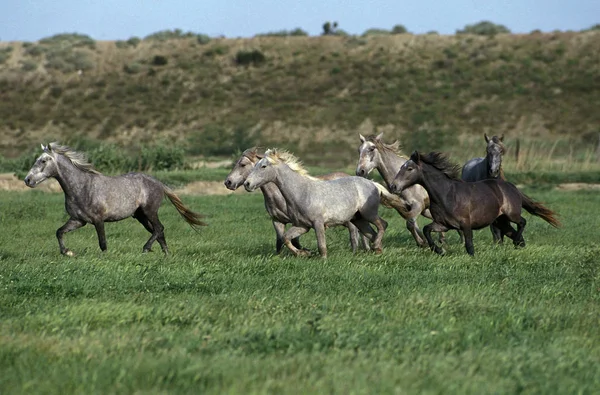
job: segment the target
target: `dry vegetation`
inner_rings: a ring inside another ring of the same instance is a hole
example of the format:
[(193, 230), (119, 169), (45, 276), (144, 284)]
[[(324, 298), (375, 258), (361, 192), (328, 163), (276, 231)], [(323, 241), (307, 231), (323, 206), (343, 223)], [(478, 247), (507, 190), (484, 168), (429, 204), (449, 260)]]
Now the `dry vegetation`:
[(535, 33), (524, 35), (501, 34), (494, 36), (457, 35), (453, 36), (400, 34), (396, 35), (297, 37), (261, 36), (249, 39), (209, 39), (204, 36), (180, 35), (113, 42), (96, 42), (83, 35), (56, 36), (36, 43), (0, 43), (0, 144), (0, 155), (14, 157), (42, 141), (57, 139), (71, 142), (83, 139), (109, 141), (125, 147), (162, 141), (183, 146), (188, 155), (226, 155), (255, 143), (283, 146), (296, 151), (307, 163), (340, 166), (356, 161), (357, 132), (385, 131), (387, 138), (400, 138), (406, 149), (440, 149), (454, 153), (458, 161), (483, 152), (481, 134), (505, 134), (511, 147), (519, 137), (522, 152), (537, 157), (535, 162), (512, 164), (522, 170), (534, 170), (540, 160), (560, 158), (564, 162), (577, 161), (577, 171), (597, 167), (596, 148), (600, 131), (600, 89), (600, 31), (574, 33)]

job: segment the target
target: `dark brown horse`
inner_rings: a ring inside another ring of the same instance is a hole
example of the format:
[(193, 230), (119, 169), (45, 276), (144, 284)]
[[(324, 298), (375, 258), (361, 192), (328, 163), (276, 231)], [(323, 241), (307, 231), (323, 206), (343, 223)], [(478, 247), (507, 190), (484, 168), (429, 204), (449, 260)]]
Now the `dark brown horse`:
[[(430, 209), (434, 222), (425, 226), (423, 231), (431, 249), (439, 254), (444, 254), (443, 249), (436, 245), (431, 236), (431, 231), (444, 232), (450, 229), (458, 229), (464, 231), (465, 247), (469, 255), (474, 255), (473, 238), (473, 231), (493, 224), (504, 235), (512, 239), (515, 246), (526, 246), (522, 235), (527, 221), (520, 215), (522, 207), (532, 214), (540, 217), (554, 227), (560, 226), (555, 213), (522, 193), (512, 184), (500, 179), (491, 179), (474, 182), (464, 182), (458, 178), (459, 167), (450, 163), (444, 155), (438, 152), (422, 155), (415, 151), (409, 160), (403, 164), (390, 187), (391, 191), (397, 193), (415, 184), (423, 185), (430, 197)], [(511, 221), (517, 225), (516, 232), (510, 225)]]

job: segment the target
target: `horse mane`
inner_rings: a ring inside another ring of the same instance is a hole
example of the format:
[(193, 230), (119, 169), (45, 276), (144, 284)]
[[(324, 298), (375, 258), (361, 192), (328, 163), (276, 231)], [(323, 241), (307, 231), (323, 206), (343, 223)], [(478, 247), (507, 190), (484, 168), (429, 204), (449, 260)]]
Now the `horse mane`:
[(425, 163), (432, 166), (438, 170), (442, 171), (445, 175), (452, 179), (456, 180), (460, 180), (460, 176), (461, 166), (458, 165), (451, 162), (445, 154), (440, 152), (435, 151), (427, 154), (420, 154), (420, 160)]
[(408, 159), (401, 151), (400, 141), (396, 140), (389, 144), (384, 143), (381, 139), (377, 138), (378, 137), (374, 135), (370, 135), (365, 137), (366, 141), (373, 143), (379, 151), (385, 151), (390, 152), (399, 156), (403, 158)]
[(247, 149), (243, 152), (241, 156), (245, 156), (246, 157), (254, 163), (258, 162), (258, 160), (262, 159), (265, 155), (265, 149), (261, 147), (256, 146)]
[(79, 169), (85, 172), (95, 174), (102, 174), (94, 169), (92, 164), (89, 162), (84, 154), (76, 151), (67, 146), (55, 142), (48, 144), (51, 152), (62, 155), (69, 159), (72, 164)]
[(493, 143), (499, 145), (501, 148), (501, 153), (504, 154), (506, 153), (506, 147), (502, 141), (497, 137), (499, 136), (492, 136), (490, 139)]
[(299, 174), (305, 177), (316, 180), (316, 178), (310, 176), (308, 172), (304, 167), (302, 163), (296, 156), (289, 152), (285, 150), (279, 150), (275, 148), (273, 149), (268, 149), (265, 153), (265, 157), (269, 162), (273, 164), (280, 163), (284, 163), (294, 171)]

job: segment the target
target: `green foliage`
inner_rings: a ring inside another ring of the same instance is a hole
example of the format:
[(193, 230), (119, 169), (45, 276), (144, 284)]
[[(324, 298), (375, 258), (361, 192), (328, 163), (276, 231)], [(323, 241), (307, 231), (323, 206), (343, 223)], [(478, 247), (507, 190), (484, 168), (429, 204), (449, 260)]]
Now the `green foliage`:
[(456, 31), (457, 34), (471, 34), (489, 36), (493, 36), (499, 34), (510, 33), (509, 29), (503, 25), (499, 24), (495, 24), (489, 21), (483, 21), (475, 24), (467, 25), (461, 30)]
[(203, 54), (204, 56), (211, 57), (223, 55), (227, 54), (229, 51), (229, 47), (220, 45), (216, 45), (216, 46), (210, 48), (206, 50)]
[(145, 37), (144, 36), (144, 40), (153, 41), (164, 41), (172, 39), (180, 39), (191, 38), (197, 36), (194, 32), (184, 32), (180, 29), (168, 30), (168, 29), (153, 33)]
[(387, 35), (391, 34), (391, 32), (385, 29), (377, 28), (373, 28), (366, 30), (362, 35), (363, 37), (379, 35)]
[(584, 31), (596, 31), (600, 30), (600, 23), (598, 24), (596, 24), (592, 26), (587, 29), (582, 30)]
[(134, 47), (134, 48), (138, 46), (141, 41), (142, 40), (138, 37), (134, 37), (136, 36), (129, 38), (126, 42), (129, 46)]
[(160, 55), (155, 55), (152, 60), (151, 64), (157, 66), (163, 66), (168, 64), (168, 60), (166, 56)]
[(64, 33), (62, 34), (58, 34), (39, 40), (39, 44), (45, 46), (64, 49), (67, 48), (71, 48), (86, 47), (90, 49), (95, 49), (95, 41), (89, 36), (84, 34), (74, 33)]
[(394, 26), (393, 27), (391, 31), (392, 34), (403, 34), (408, 33), (408, 32), (407, 28), (404, 25), (398, 24)]
[(145, 70), (145, 66), (142, 64), (138, 62), (132, 62), (123, 66), (123, 71), (127, 73), (128, 74), (136, 74), (141, 72)]
[(197, 43), (201, 45), (203, 45), (208, 44), (211, 40), (210, 36), (209, 36), (205, 34), (199, 34), (195, 37), (197, 38)]
[(45, 46), (41, 45), (31, 45), (33, 46), (28, 46), (25, 51), (25, 54), (30, 56), (37, 57), (41, 56), (45, 53), (47, 48)]
[(38, 67), (38, 63), (32, 60), (25, 59), (20, 61), (21, 67), (22, 70), (27, 72), (28, 71), (33, 71), (37, 69)]
[(296, 28), (292, 30), (283, 30), (277, 31), (258, 34), (255, 36), (260, 37), (277, 37), (298, 36), (308, 36), (307, 32), (300, 28)]
[[(210, 226), (197, 233), (191, 230), (167, 201), (159, 210), (172, 256), (166, 258), (158, 251), (142, 255), (141, 250), (150, 233), (132, 219), (106, 225), (108, 251), (100, 254), (94, 228), (90, 225), (65, 235), (65, 244), (78, 255), (72, 258), (60, 257), (54, 231), (66, 221), (63, 195), (37, 192), (1, 192), (0, 235), (0, 301), (0, 365), (2, 388), (9, 392), (72, 393), (191, 393), (214, 394), (253, 393), (402, 393), (453, 394), (496, 393), (592, 394), (600, 387), (600, 367), (596, 360), (600, 351), (598, 246), (581, 238), (583, 228), (589, 241), (600, 239), (600, 222), (593, 214), (600, 203), (600, 196), (594, 192), (563, 192), (526, 189), (527, 194), (562, 213), (563, 229), (551, 229), (539, 219), (527, 216), (526, 249), (514, 249), (511, 245), (493, 246), (488, 229), (474, 232), (476, 257), (467, 256), (455, 233), (448, 233), (447, 257), (435, 257), (431, 251), (417, 248), (406, 231), (404, 220), (392, 210), (380, 209), (388, 224), (382, 255), (349, 252), (346, 229), (328, 228), (329, 260), (293, 258), (287, 251), (273, 257), (275, 238), (260, 192), (218, 196), (182, 196), (183, 203), (206, 215)], [(316, 251), (313, 231), (300, 238), (304, 247)]]
[(4, 47), (0, 48), (0, 64), (2, 64), (6, 62), (11, 56), (12, 50), (13, 52), (13, 47), (11, 46), (6, 46), (8, 47)]
[(70, 72), (78, 70), (84, 70), (82, 71), (93, 69), (95, 66), (94, 62), (88, 52), (77, 50), (72, 51), (68, 50), (57, 50), (46, 53), (46, 60), (45, 67), (49, 69), (55, 69), (64, 72)]
[(262, 64), (266, 61), (266, 57), (260, 50), (254, 49), (255, 50), (247, 51), (241, 50), (237, 52), (235, 59), (237, 65), (246, 66), (252, 65), (253, 66), (258, 66)]

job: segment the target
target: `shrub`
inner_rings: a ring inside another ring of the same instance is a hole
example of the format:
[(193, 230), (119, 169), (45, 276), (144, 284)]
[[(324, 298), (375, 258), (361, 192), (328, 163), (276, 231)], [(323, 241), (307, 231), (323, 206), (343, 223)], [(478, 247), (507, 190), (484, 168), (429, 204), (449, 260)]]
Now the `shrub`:
[(77, 70), (89, 70), (94, 68), (94, 63), (87, 52), (81, 51), (59, 50), (61, 51), (54, 51), (47, 53), (46, 57), (47, 61), (45, 67), (49, 69), (55, 69), (64, 72), (71, 72)]
[(26, 72), (36, 70), (38, 67), (38, 63), (32, 60), (26, 60), (28, 59), (24, 60), (21, 60), (20, 65), (21, 63), (21, 69)]
[(32, 45), (34, 46), (27, 47), (25, 51), (25, 54), (35, 57), (36, 57), (40, 56), (46, 52), (46, 48), (44, 46), (40, 45)]
[(456, 34), (471, 34), (489, 36), (493, 36), (497, 34), (510, 33), (509, 29), (503, 25), (493, 23), (489, 21), (483, 21), (476, 24), (466, 25), (464, 29), (456, 31)]
[(376, 28), (372, 28), (367, 30), (361, 35), (364, 37), (368, 36), (381, 35), (389, 35), (390, 33), (390, 31), (384, 29)]
[(203, 54), (204, 56), (211, 57), (219, 55), (223, 55), (227, 53), (228, 53), (229, 49), (228, 47), (222, 46), (216, 46), (206, 50)]
[(180, 29), (175, 29), (173, 30), (164, 30), (153, 33), (145, 37), (144, 40), (149, 40), (163, 41), (171, 39), (177, 39), (190, 38), (195, 36), (195, 34), (191, 32), (184, 32)]
[(141, 64), (137, 62), (133, 62), (123, 66), (123, 71), (129, 74), (136, 74), (144, 70), (144, 66)]
[(95, 41), (89, 36), (84, 34), (74, 33), (61, 33), (63, 34), (58, 34), (39, 40), (39, 44), (49, 46), (59, 47), (63, 48), (70, 47), (87, 47), (91, 49), (95, 49)]
[(155, 55), (151, 63), (156, 66), (161, 66), (166, 65), (168, 64), (168, 60), (166, 56), (159, 55)]
[(592, 26), (587, 29), (582, 30), (585, 32), (588, 31), (596, 31), (600, 30), (600, 24), (596, 24)]
[(263, 36), (285, 37), (288, 36), (308, 36), (308, 33), (300, 28), (296, 28), (296, 29), (290, 31), (286, 30), (282, 30), (278, 31), (263, 33), (257, 35), (258, 37)]
[(203, 45), (208, 44), (211, 40), (211, 39), (208, 35), (204, 34), (199, 34), (196, 36), (197, 42), (198, 44)]
[(134, 37), (136, 36), (129, 38), (126, 42), (129, 46), (134, 47), (134, 48), (138, 46), (138, 45), (141, 41), (142, 40), (138, 37)]
[(403, 34), (408, 33), (408, 31), (404, 25), (398, 24), (394, 26), (391, 31), (392, 34)]
[(257, 50), (250, 51), (238, 51), (235, 59), (237, 65), (251, 65), (258, 66), (266, 61), (266, 57), (261, 51)]
[(166, 145), (168, 144), (160, 144), (158, 145), (142, 147), (139, 159), (138, 168), (143, 171), (152, 170), (174, 170), (183, 168), (185, 161), (185, 151), (181, 147)]

